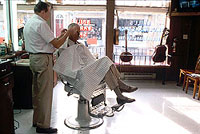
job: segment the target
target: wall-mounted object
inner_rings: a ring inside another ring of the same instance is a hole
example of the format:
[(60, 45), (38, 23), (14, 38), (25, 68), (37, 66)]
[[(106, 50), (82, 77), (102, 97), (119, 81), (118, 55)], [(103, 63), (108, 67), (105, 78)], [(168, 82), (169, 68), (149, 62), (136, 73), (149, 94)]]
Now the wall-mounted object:
[(119, 45), (119, 29), (115, 28), (114, 31), (114, 43), (115, 45)]
[(133, 55), (129, 52), (128, 53), (127, 46), (127, 38), (128, 30), (125, 30), (125, 52), (122, 52), (120, 56), (120, 58), (122, 62), (129, 62), (133, 59)]
[(178, 12), (200, 12), (200, 4), (199, 0), (179, 0), (178, 3)]

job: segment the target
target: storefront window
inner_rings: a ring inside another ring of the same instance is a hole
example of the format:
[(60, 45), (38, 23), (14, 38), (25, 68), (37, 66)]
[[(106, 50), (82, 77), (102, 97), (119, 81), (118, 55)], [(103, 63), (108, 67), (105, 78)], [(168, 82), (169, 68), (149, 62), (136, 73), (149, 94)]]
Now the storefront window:
[[(114, 27), (119, 29), (119, 44), (114, 46), (113, 52), (114, 56), (114, 61), (119, 64), (120, 60), (119, 57), (121, 53), (125, 51), (125, 39), (124, 31), (128, 29), (128, 51), (132, 53), (135, 56), (131, 62), (131, 64), (153, 64), (151, 57), (154, 50), (155, 46), (160, 44), (161, 36), (162, 32), (165, 27), (169, 28), (169, 19), (166, 15), (170, 1), (163, 0), (157, 1), (141, 1), (135, 0), (130, 2), (130, 0), (115, 0), (115, 8), (118, 12), (118, 26), (116, 26), (116, 13), (115, 16), (115, 25)], [(47, 0), (54, 4), (52, 9), (54, 9), (51, 23), (51, 27), (54, 32), (55, 36), (58, 37), (62, 29), (67, 27), (70, 23), (77, 23), (80, 25), (81, 29), (79, 42), (81, 42), (86, 45), (93, 54), (99, 58), (105, 56), (105, 49), (106, 15), (106, 0), (98, 0), (94, 2), (93, 0)], [(17, 6), (17, 18), (18, 40), (22, 39), (23, 34), (21, 32), (27, 20), (34, 14), (33, 12), (34, 4), (26, 5), (26, 2), (22, 0)]]
[[(53, 13), (51, 25), (52, 30), (54, 31), (55, 37), (57, 37), (60, 35), (61, 31), (63, 28), (67, 28), (70, 23), (77, 23), (79, 24), (81, 29), (80, 36), (81, 37), (79, 41), (86, 45), (91, 51), (95, 56), (101, 57), (105, 56), (105, 14), (105, 6), (94, 6), (88, 9), (86, 7), (82, 6), (83, 7), (77, 6), (57, 5), (53, 5)], [(17, 9), (17, 27), (18, 31), (19, 47), (20, 49), (20, 43), (23, 38), (23, 28), (26, 22), (34, 13), (33, 11), (34, 5), (32, 5), (18, 4)], [(50, 1), (48, 2), (54, 3), (57, 1)], [(99, 9), (97, 11), (93, 10), (95, 9)], [(82, 10), (86, 8), (86, 11)]]
[(1, 3), (0, 5), (0, 44), (4, 43), (5, 37), (5, 26), (4, 23), (5, 25), (4, 18), (3, 6)]
[(115, 5), (120, 6), (128, 6), (143, 7), (168, 7), (170, 2), (172, 1), (170, 0), (115, 0)]
[[(114, 61), (121, 64), (122, 62), (120, 59), (120, 55), (124, 52), (126, 51), (125, 42), (125, 30), (129, 31), (128, 32), (127, 37), (127, 51), (131, 53), (133, 58), (130, 62), (123, 62), (123, 64), (142, 65), (151, 65), (155, 63), (152, 60), (152, 56), (156, 46), (160, 44), (163, 31), (165, 27), (169, 29), (169, 19), (167, 15), (166, 16), (169, 4), (169, 1), (155, 1), (158, 3), (147, 1), (146, 2), (142, 4), (148, 6), (150, 7), (136, 7), (138, 6), (143, 3), (142, 2), (143, 1), (134, 1), (131, 4), (135, 6), (135, 7), (119, 7), (122, 5), (127, 5), (127, 0), (126, 1), (116, 0), (116, 4), (118, 5), (116, 8), (118, 15), (119, 16), (115, 16), (115, 28), (119, 29), (119, 41), (118, 45), (114, 45), (114, 49), (113, 51), (114, 57)], [(164, 46), (166, 41), (163, 41)]]
[(54, 4), (65, 4), (80, 5), (106, 5), (106, 0), (48, 0), (48, 2), (50, 2)]
[[(128, 51), (132, 53), (136, 61), (132, 60), (134, 63), (131, 64), (153, 64), (152, 60), (151, 62), (151, 57), (153, 53), (156, 46), (160, 44), (161, 37), (163, 30), (165, 27), (165, 19), (166, 15), (164, 13), (162, 14), (140, 14), (124, 13), (120, 13), (119, 16), (119, 44), (114, 46), (114, 50), (115, 58), (116, 56), (115, 62), (119, 62), (119, 55), (123, 52), (125, 51), (125, 30), (129, 31), (128, 32), (127, 37), (127, 45)], [(140, 63), (142, 62), (140, 61), (144, 62), (146, 63)]]
[(24, 41), (23, 32), (23, 31), (25, 24), (28, 20), (28, 18), (29, 20), (34, 13), (32, 12), (34, 11), (22, 10), (18, 10), (17, 15), (17, 22), (18, 36), (18, 42), (19, 50), (23, 49), (21, 48)]

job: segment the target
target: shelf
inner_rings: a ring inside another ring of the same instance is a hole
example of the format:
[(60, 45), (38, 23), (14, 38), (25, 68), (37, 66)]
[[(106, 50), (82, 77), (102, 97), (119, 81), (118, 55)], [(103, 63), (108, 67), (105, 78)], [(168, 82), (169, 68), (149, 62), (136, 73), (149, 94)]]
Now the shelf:
[(200, 16), (200, 12), (173, 12), (172, 11), (171, 16)]

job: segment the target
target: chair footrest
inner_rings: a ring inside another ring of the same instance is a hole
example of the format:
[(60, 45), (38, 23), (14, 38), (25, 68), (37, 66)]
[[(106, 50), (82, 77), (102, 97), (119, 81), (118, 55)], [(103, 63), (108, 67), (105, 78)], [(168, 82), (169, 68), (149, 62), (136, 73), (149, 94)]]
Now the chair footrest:
[(124, 104), (122, 102), (121, 104), (117, 104), (111, 107), (113, 111), (115, 111), (119, 112), (124, 108)]
[(100, 107), (91, 111), (90, 110), (90, 115), (93, 117), (99, 118), (103, 118), (105, 116), (110, 117), (114, 116), (114, 114), (112, 108), (107, 106), (104, 106)]
[(90, 115), (93, 117), (99, 118), (103, 118), (105, 116), (109, 117), (113, 117), (114, 116), (114, 112), (119, 112), (124, 108), (124, 104), (122, 103), (120, 104), (116, 104), (110, 107), (102, 104), (101, 106), (94, 108), (92, 109), (94, 110), (90, 110)]

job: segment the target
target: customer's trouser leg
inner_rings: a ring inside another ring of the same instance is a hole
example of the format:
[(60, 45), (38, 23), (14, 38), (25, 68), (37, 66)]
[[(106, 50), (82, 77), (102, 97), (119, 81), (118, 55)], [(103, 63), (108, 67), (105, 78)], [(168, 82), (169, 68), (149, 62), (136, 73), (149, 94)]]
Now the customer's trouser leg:
[(44, 54), (32, 55), (31, 53), (30, 58), (30, 67), (33, 73), (33, 107), (34, 111), (33, 116), (33, 123), (37, 124), (39, 127), (46, 128), (50, 127), (51, 115), (52, 104), (53, 86), (53, 68), (52, 70), (53, 64), (52, 59), (52, 55), (48, 55)]
[(110, 67), (110, 68), (115, 76), (116, 76), (117, 80), (120, 80), (120, 74), (118, 70), (114, 64)]
[(110, 69), (108, 71), (105, 76), (105, 80), (110, 89), (113, 90), (117, 87), (119, 86), (118, 81), (120, 79), (120, 75), (118, 71), (115, 66), (116, 65), (111, 65)]
[(107, 84), (112, 91), (113, 89), (118, 98), (122, 99), (127, 102), (132, 102), (133, 100), (126, 97), (122, 95), (121, 91), (120, 90), (120, 82), (119, 84), (120, 80), (120, 75), (118, 71), (114, 65), (112, 65), (108, 71), (105, 76), (105, 80)]

